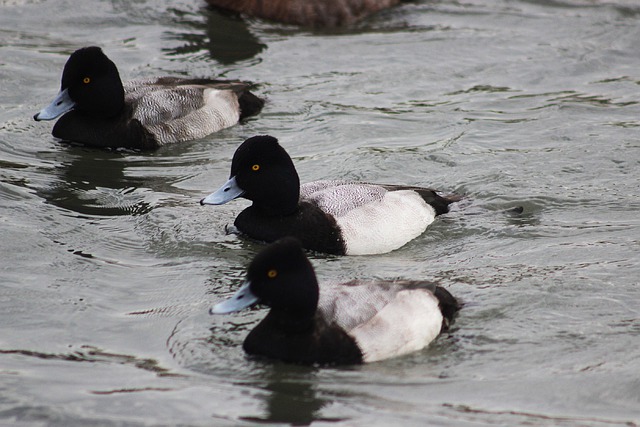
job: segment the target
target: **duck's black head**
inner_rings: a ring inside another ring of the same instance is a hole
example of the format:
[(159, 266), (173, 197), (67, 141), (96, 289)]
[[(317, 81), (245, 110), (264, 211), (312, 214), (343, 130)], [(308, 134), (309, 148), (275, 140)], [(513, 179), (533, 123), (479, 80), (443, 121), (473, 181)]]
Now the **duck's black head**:
[(297, 172), (290, 156), (279, 144), (277, 139), (271, 136), (265, 135), (251, 137), (242, 143), (233, 156), (230, 176), (235, 178), (236, 183), (244, 192), (242, 196), (254, 202), (254, 206), (269, 215), (285, 215), (293, 213), (297, 208), (299, 199), (300, 183)]
[(250, 284), (251, 292), (264, 304), (269, 306), (274, 310), (288, 314), (292, 316), (308, 318), (314, 315), (317, 308), (319, 295), (318, 284), (313, 267), (307, 258), (299, 241), (291, 237), (286, 237), (270, 245), (258, 254), (251, 263), (247, 272), (247, 280)]
[(120, 113), (124, 106), (124, 91), (117, 67), (103, 52), (99, 47), (92, 46), (79, 49), (70, 56), (64, 67), (61, 84), (61, 91), (68, 90), (69, 97), (75, 102), (74, 109), (79, 112), (100, 116), (105, 118), (112, 117)]

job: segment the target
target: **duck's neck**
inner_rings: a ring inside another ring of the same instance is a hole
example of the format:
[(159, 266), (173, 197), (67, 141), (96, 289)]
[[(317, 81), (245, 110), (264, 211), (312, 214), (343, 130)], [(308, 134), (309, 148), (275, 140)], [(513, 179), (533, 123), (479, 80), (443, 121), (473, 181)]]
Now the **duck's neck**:
[(125, 108), (125, 91), (119, 76), (118, 76), (116, 81), (114, 82), (113, 87), (104, 89), (103, 97), (104, 101), (99, 114), (104, 114), (105, 117), (115, 117), (121, 114)]
[(300, 190), (300, 185), (298, 175), (294, 174), (272, 186), (270, 188), (266, 188), (258, 194), (252, 194), (250, 198), (253, 202), (253, 207), (260, 212), (261, 215), (270, 216), (287, 216), (295, 214), (298, 210), (299, 206)]
[(269, 320), (280, 330), (287, 333), (301, 333), (313, 331), (315, 324), (315, 312), (308, 315), (302, 316), (298, 314), (294, 314), (278, 310), (271, 309), (268, 315)]
[(286, 216), (294, 215), (298, 212), (299, 206), (297, 199), (294, 203), (267, 203), (254, 201), (253, 206), (254, 209), (259, 212), (260, 215), (271, 217)]

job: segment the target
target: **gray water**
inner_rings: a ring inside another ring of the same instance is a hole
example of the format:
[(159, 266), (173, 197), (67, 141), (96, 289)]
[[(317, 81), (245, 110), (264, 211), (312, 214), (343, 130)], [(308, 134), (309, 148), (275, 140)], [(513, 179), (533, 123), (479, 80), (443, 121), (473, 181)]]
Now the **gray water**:
[[(414, 1), (379, 14), (352, 28), (318, 32), (210, 11), (201, 0), (145, 1), (0, 0), (0, 425), (106, 426), (247, 425), (273, 424), (451, 426), (506, 425), (567, 426), (634, 426), (640, 424), (640, 229), (639, 225), (640, 3), (632, 0), (503, 1)], [(467, 196), (451, 213), (437, 220), (425, 234), (397, 251), (382, 256), (346, 257), (310, 255), (320, 278), (376, 277), (433, 280), (466, 303), (453, 329), (422, 352), (365, 366), (334, 368), (306, 368), (246, 358), (240, 346), (248, 330), (265, 315), (262, 309), (227, 316), (209, 317), (207, 308), (237, 288), (248, 262), (262, 246), (223, 232), (247, 201), (203, 208), (196, 202), (227, 180), (231, 155), (242, 140), (256, 134), (273, 134), (291, 152), (303, 182), (324, 178), (353, 179), (428, 186)], [(118, 65), (124, 79), (161, 75), (215, 76), (253, 81), (268, 102), (260, 116), (209, 137), (147, 153), (104, 151), (61, 144), (50, 135), (52, 122), (34, 122), (31, 117), (57, 94), (62, 67), (72, 50), (98, 44)]]

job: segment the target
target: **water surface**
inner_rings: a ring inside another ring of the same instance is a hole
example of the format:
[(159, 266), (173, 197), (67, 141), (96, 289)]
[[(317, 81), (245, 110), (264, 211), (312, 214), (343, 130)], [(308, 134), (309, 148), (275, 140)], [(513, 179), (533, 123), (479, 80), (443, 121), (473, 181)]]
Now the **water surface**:
[[(334, 31), (314, 31), (218, 13), (197, 0), (139, 1), (0, 0), (0, 315), (0, 425), (261, 425), (265, 423), (331, 425), (470, 425), (627, 426), (640, 424), (639, 152), (640, 6), (634, 1), (413, 1), (375, 16), (352, 28)], [(248, 330), (265, 314), (262, 309), (231, 316), (209, 317), (207, 307), (237, 289), (247, 263), (261, 246), (224, 233), (224, 228), (247, 203), (241, 200), (219, 207), (201, 207), (196, 202), (226, 180), (233, 151), (244, 138), (260, 133), (275, 135), (293, 156), (303, 182), (326, 177), (429, 186), (467, 197), (419, 238), (391, 254), (362, 257), (311, 256), (320, 278), (355, 277), (429, 279), (446, 287), (466, 304), (453, 329), (421, 353), (365, 366), (326, 369), (297, 367), (247, 358), (239, 347)], [(198, 141), (166, 147), (151, 153), (104, 151), (62, 144), (50, 135), (52, 122), (34, 122), (31, 117), (55, 96), (66, 57), (79, 46), (99, 44), (118, 65), (124, 79), (162, 74), (250, 79), (268, 102), (260, 116)], [(524, 208), (522, 215), (509, 212), (516, 205)]]

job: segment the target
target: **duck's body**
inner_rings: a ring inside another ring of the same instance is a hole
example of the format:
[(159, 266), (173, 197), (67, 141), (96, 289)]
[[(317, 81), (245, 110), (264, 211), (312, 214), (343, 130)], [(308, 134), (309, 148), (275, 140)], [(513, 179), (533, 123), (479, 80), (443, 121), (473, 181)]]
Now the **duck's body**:
[[(316, 251), (342, 255), (356, 255), (384, 253), (397, 249), (423, 233), (436, 216), (448, 212), (448, 205), (458, 200), (456, 196), (442, 197), (432, 189), (418, 187), (329, 180), (312, 182), (301, 186), (293, 162), (275, 138), (267, 136), (249, 138), (237, 150), (232, 163), (231, 179), (216, 192), (202, 200), (201, 204), (223, 204), (239, 196), (253, 201), (253, 205), (247, 208), (239, 214), (234, 223), (239, 231), (256, 240), (271, 242), (286, 236), (294, 236), (300, 240), (305, 248)], [(258, 170), (251, 169), (258, 165)]]
[(401, 0), (272, 0), (268, 1), (262, 0), (206, 0), (210, 5), (268, 20), (290, 24), (315, 27), (336, 27), (352, 24), (374, 13), (399, 4)]
[(315, 274), (298, 241), (292, 238), (285, 238), (269, 246), (257, 255), (249, 267), (245, 284), (232, 298), (213, 307), (211, 313), (227, 313), (258, 303), (263, 303), (271, 307), (270, 313), (247, 335), (243, 347), (247, 353), (295, 363), (314, 364), (349, 364), (374, 362), (420, 350), (426, 346), (448, 327), (459, 308), (458, 302), (444, 288), (418, 281), (363, 281), (355, 280), (345, 283), (324, 283), (318, 286)]
[(186, 79), (170, 77), (154, 78), (122, 82), (115, 64), (97, 47), (87, 47), (74, 52), (65, 66), (60, 93), (50, 105), (34, 116), (35, 120), (51, 120), (64, 114), (55, 124), (52, 133), (57, 138), (96, 147), (145, 149), (156, 148), (165, 144), (201, 138), (235, 124), (245, 117), (258, 113), (264, 102), (249, 91), (250, 85), (244, 82), (203, 79)]
[(442, 331), (447, 329), (454, 313), (450, 313), (448, 318), (441, 310), (457, 310), (457, 303), (445, 289), (429, 283), (413, 281), (354, 280), (346, 283), (322, 283), (319, 287), (318, 315), (331, 324), (337, 325), (355, 340), (363, 355), (363, 362), (372, 362), (398, 356), (422, 349), (437, 337)]

